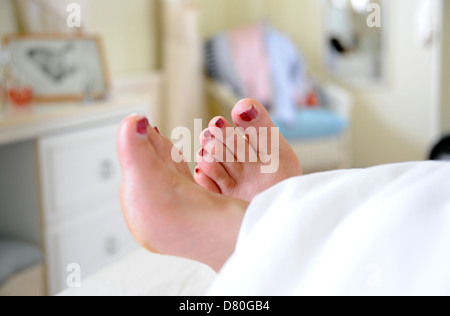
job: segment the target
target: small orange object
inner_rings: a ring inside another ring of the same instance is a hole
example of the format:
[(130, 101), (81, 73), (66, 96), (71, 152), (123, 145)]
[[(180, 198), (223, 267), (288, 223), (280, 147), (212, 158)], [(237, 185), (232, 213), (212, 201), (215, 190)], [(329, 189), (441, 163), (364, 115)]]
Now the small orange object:
[(312, 92), (308, 94), (306, 104), (310, 107), (314, 107), (320, 105), (320, 100), (318, 94), (316, 92)]
[(31, 103), (31, 102), (33, 98), (33, 92), (31, 88), (29, 87), (23, 86), (25, 87), (17, 87), (9, 90), (9, 96), (11, 100), (15, 105), (20, 106), (25, 106)]

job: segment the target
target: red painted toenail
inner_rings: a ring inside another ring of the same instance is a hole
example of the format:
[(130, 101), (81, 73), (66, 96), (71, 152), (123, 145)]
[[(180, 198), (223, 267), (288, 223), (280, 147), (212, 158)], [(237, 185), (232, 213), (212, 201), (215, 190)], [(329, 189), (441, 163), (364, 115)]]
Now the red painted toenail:
[(200, 169), (198, 168), (196, 168), (195, 171), (196, 174), (199, 174), (200, 173)]
[(156, 127), (154, 127), (155, 131), (159, 134), (160, 134), (160, 132), (158, 128)]
[(203, 157), (204, 156), (206, 151), (205, 150), (203, 147), (200, 152), (200, 155)]
[(224, 123), (223, 118), (222, 120), (221, 118), (217, 120), (215, 124), (216, 127), (218, 128), (222, 128), (224, 127)]
[(147, 133), (147, 127), (149, 126), (149, 122), (147, 118), (143, 118), (145, 119), (141, 119), (137, 124), (137, 132), (142, 135), (146, 135)]
[(240, 114), (239, 115), (242, 120), (246, 122), (249, 122), (257, 118), (258, 114), (258, 113), (253, 105), (252, 108), (249, 110)]

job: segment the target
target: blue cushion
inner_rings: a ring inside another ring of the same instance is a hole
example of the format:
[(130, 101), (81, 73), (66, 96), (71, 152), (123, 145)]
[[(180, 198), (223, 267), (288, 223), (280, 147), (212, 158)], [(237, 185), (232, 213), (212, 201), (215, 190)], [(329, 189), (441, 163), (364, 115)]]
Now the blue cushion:
[(274, 125), (280, 128), (280, 133), (288, 140), (300, 140), (320, 138), (330, 137), (331, 136), (336, 135), (342, 132), (348, 127), (348, 123), (346, 120), (330, 110), (323, 108), (314, 108), (310, 109), (303, 109), (298, 111), (295, 124), (289, 126), (282, 122), (274, 118)]
[(40, 250), (36, 247), (32, 245), (22, 242), (14, 240), (8, 239), (0, 239), (0, 284), (7, 280), (11, 276), (16, 273), (20, 272), (42, 261), (42, 255)]

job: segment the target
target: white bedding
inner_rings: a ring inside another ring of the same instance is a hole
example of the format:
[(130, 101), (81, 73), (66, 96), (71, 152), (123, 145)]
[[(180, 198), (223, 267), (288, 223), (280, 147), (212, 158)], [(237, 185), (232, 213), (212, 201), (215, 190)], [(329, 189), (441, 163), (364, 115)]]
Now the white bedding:
[(450, 295), (450, 162), (423, 162), (389, 165), (363, 170), (341, 171), (314, 175), (309, 177), (290, 179), (262, 194), (254, 200), (246, 214), (235, 253), (222, 271), (209, 293), (213, 295)]
[(217, 274), (209, 268), (199, 263), (183, 259), (153, 254), (142, 249), (131, 254), (125, 257), (121, 260), (92, 276), (87, 278), (81, 282), (81, 287), (68, 289), (59, 295), (61, 296), (192, 296), (199, 296), (204, 294), (215, 279)]
[(208, 268), (191, 261), (149, 254), (143, 250), (130, 256), (83, 282), (80, 289), (66, 291), (63, 295), (202, 295), (206, 293), (212, 295), (414, 295), (428, 294), (450, 295), (450, 167), (450, 163), (423, 162), (389, 165), (363, 170), (353, 170), (330, 172), (290, 179), (263, 193), (254, 200), (247, 212), (241, 231), (235, 253), (218, 276)]

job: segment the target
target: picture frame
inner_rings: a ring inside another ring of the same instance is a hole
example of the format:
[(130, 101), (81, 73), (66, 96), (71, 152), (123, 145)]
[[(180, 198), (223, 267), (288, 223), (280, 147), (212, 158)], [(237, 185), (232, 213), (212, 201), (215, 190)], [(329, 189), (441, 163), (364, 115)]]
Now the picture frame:
[(81, 101), (87, 98), (96, 100), (105, 98), (110, 88), (110, 77), (104, 49), (101, 38), (95, 35), (73, 34), (40, 34), (36, 35), (9, 35), (4, 38), (3, 45), (9, 50), (11, 58), (11, 72), (14, 79), (25, 85), (29, 86), (33, 91), (33, 102), (50, 102)]

